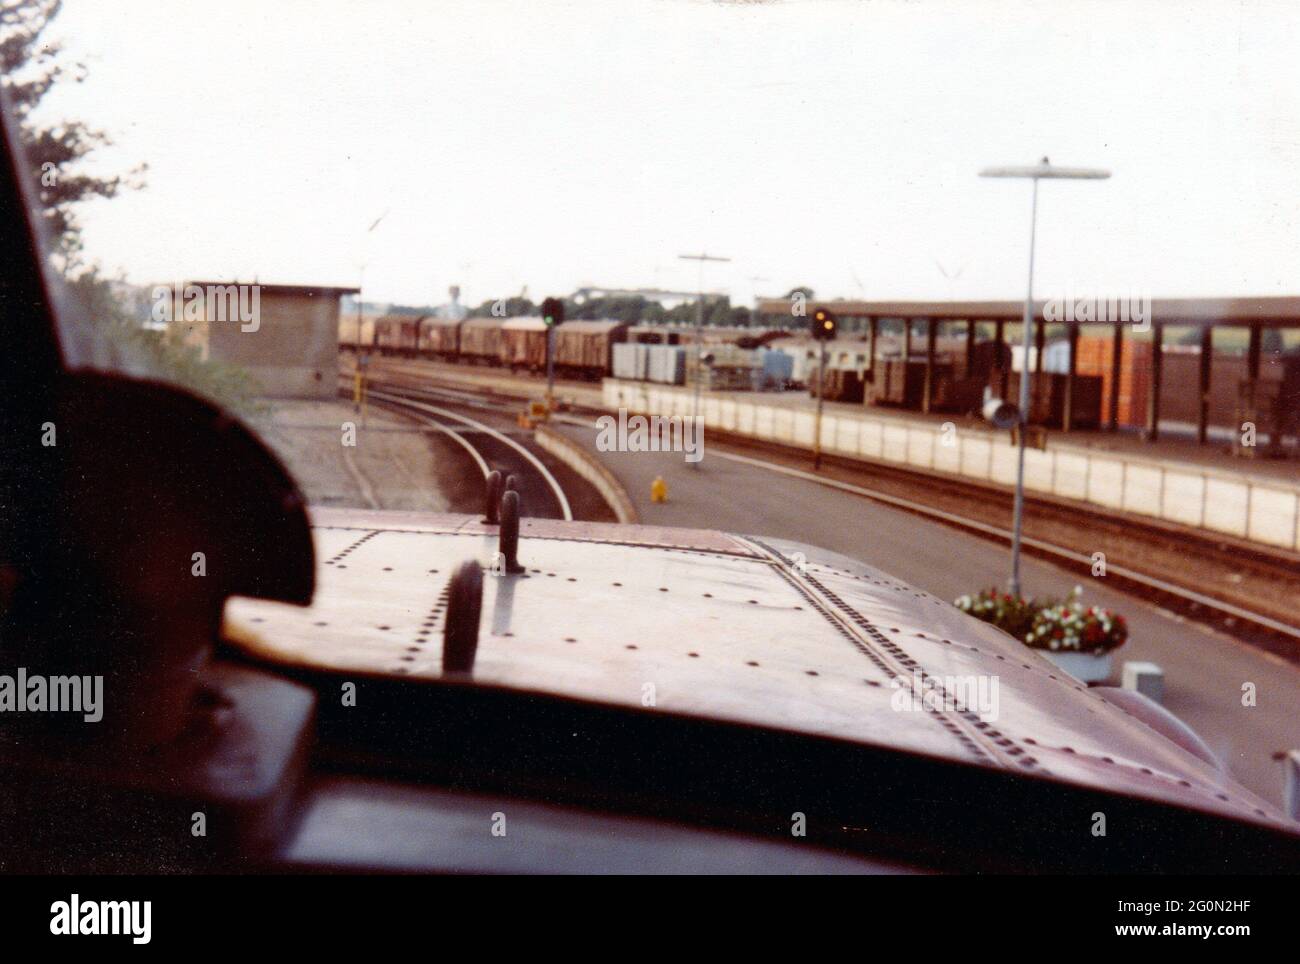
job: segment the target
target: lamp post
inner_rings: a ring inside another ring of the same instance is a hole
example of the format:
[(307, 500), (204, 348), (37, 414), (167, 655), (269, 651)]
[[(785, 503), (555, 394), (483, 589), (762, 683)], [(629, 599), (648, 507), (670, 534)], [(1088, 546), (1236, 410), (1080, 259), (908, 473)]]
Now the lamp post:
[[(356, 297), (356, 340), (357, 348), (356, 369), (354, 375), (354, 410), (360, 413), (362, 420), (362, 426), (366, 426), (367, 371), (370, 352), (364, 349), (362, 336), (363, 324), (364, 290), (364, 276), (366, 265), (366, 248), (369, 237), (383, 220), (387, 217), (389, 210), (385, 210), (367, 229), (363, 238), (363, 257), (359, 269), (358, 287)], [(372, 326), (372, 339), (368, 349), (373, 349), (376, 335)]]
[(1022, 370), (1019, 389), (1017, 473), (1013, 515), (1012, 568), (1010, 584), (1010, 592), (1019, 598), (1021, 592), (1020, 563), (1024, 501), (1024, 478), (1026, 439), (1030, 399), (1029, 384), (1029, 363), (1032, 347), (1032, 330), (1034, 318), (1033, 287), (1038, 182), (1042, 179), (1107, 179), (1111, 173), (1105, 169), (1053, 167), (1045, 155), (1039, 164), (1032, 166), (1011, 166), (987, 168), (980, 172), (980, 177), (1030, 179), (1032, 183), (1031, 222), (1028, 280), (1024, 317)]
[[(362, 326), (363, 316), (362, 311), (363, 307), (364, 273), (366, 265), (366, 256), (365, 251), (369, 237), (391, 211), (385, 210), (379, 217), (375, 219), (367, 229), (363, 241), (363, 259), (359, 269), (359, 277), (357, 299), (357, 336), (358, 352), (360, 355)], [(374, 333), (372, 329), (372, 343), (370, 347), (374, 348)]]
[[(696, 381), (692, 411), (692, 424), (698, 425), (702, 384), (703, 354), (703, 343), (704, 301), (705, 297), (704, 286), (704, 262), (730, 262), (730, 258), (710, 255), (706, 253), (695, 255), (678, 255), (679, 259), (692, 260), (699, 262), (699, 299), (697, 305), (696, 332)], [(700, 462), (692, 462), (693, 467), (698, 468)]]

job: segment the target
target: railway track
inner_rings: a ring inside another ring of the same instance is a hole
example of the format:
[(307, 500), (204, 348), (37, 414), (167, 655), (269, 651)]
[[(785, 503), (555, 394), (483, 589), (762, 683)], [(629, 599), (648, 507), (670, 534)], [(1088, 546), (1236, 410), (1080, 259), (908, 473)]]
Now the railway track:
[[(1103, 514), (1059, 499), (1027, 497), (1025, 551), (1079, 573), (1091, 573), (1098, 550), (1106, 555), (1106, 580), (1190, 619), (1204, 623), (1294, 661), (1300, 661), (1300, 627), (1296, 626), (1297, 561), (1287, 554), (1140, 518)], [(802, 477), (925, 517), (993, 541), (1009, 543), (1010, 492), (994, 486), (952, 479), (937, 474), (825, 455), (821, 472), (808, 471), (808, 454), (783, 446), (711, 431), (709, 453), (774, 471)], [(425, 383), (419, 390), (428, 399), (494, 413), (513, 412), (520, 403), (516, 396), (465, 387), (430, 386), (416, 371), (406, 368), (385, 375), (400, 384)], [(1188, 585), (1186, 576), (1169, 576), (1170, 572), (1191, 573), (1197, 584)], [(578, 424), (590, 425), (590, 419), (575, 418)]]
[[(502, 432), (481, 421), (432, 403), (440, 398), (434, 393), (378, 383), (367, 393), (370, 401), (383, 407), (403, 414), (446, 435), (467, 454), (485, 480), (493, 469), (513, 476), (527, 515), (536, 517), (572, 520), (574, 515), (570, 501), (558, 479), (531, 450)], [(462, 400), (452, 399), (452, 404), (465, 404)]]

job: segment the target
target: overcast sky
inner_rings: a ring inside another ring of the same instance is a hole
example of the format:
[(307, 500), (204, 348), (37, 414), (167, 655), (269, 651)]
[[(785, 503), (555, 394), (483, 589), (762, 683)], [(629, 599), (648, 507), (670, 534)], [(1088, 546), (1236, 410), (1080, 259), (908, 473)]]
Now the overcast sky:
[(534, 299), (587, 284), (695, 288), (696, 269), (676, 255), (706, 249), (735, 260), (709, 269), (706, 284), (741, 301), (808, 283), (822, 296), (1022, 298), (1028, 245), (1029, 185), (977, 178), (981, 166), (1038, 160), (1111, 168), (1110, 181), (1044, 184), (1039, 205), (1038, 294), (1091, 288), (1167, 295), (1300, 294), (1300, 5), (1214, 2), (799, 2), (756, 4), (652, 0), (309, 3), (68, 0), (54, 31), (90, 77), (52, 92), (44, 110), (93, 122), (116, 140), (94, 165), (109, 172), (148, 162), (148, 187), (84, 210), (89, 254), (140, 283), (190, 278), (356, 285), (364, 261), (366, 298), (411, 303), (444, 301), (447, 285), (460, 282), (470, 303), (527, 288)]

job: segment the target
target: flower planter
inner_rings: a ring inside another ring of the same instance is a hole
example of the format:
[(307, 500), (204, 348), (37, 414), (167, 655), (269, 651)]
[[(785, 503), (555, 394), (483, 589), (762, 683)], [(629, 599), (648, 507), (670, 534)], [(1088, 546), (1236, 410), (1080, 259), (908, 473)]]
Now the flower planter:
[(1109, 652), (1098, 654), (1073, 651), (1056, 651), (1039, 649), (1038, 652), (1052, 662), (1061, 670), (1084, 683), (1099, 683), (1108, 679), (1112, 669), (1112, 654)]

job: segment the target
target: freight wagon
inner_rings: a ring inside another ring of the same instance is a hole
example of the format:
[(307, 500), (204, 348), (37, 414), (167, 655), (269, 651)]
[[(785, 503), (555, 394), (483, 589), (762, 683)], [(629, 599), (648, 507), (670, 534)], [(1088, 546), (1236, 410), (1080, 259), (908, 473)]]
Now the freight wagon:
[(521, 370), (532, 372), (545, 371), (547, 363), (547, 348), (548, 330), (542, 317), (517, 317), (505, 320), (501, 327), (501, 347), (500, 362), (513, 372)]
[[(339, 344), (342, 351), (431, 358), (458, 363), (509, 367), (513, 370), (540, 373), (546, 369), (546, 329), (538, 317), (501, 318), (481, 316), (460, 320), (408, 315), (340, 319)], [(572, 320), (557, 327), (552, 335), (556, 374), (597, 380), (616, 372), (615, 351), (635, 345), (635, 352), (620, 351), (618, 371), (633, 373), (616, 375), (673, 384), (684, 383), (687, 357), (693, 357), (698, 348), (682, 346), (695, 335), (691, 326), (636, 325), (614, 320)], [(708, 328), (704, 334), (705, 349), (715, 354), (738, 353), (754, 357), (757, 351), (738, 348), (733, 340), (745, 329)], [(749, 333), (749, 345), (775, 341), (777, 333)], [(763, 383), (770, 388), (775, 379), (768, 377)]]
[(395, 315), (385, 315), (374, 322), (374, 338), (373, 343), (378, 352), (383, 355), (413, 357), (417, 356), (420, 324), (423, 316)]
[(354, 313), (340, 318), (339, 325), (339, 345), (341, 350), (355, 352), (360, 351), (368, 351), (374, 347), (374, 329), (375, 317), (371, 315), (364, 315), (359, 319)]
[(460, 329), (462, 322), (458, 319), (427, 317), (421, 322), (420, 329), (419, 351), (422, 356), (454, 361), (460, 353)]
[(484, 364), (496, 366), (501, 364), (502, 336), (502, 328), (506, 319), (490, 317), (473, 317), (465, 320), (460, 326), (460, 360), (472, 364)]
[(556, 372), (587, 378), (599, 378), (610, 373), (612, 364), (612, 350), (614, 345), (625, 341), (630, 326), (626, 322), (612, 321), (568, 321), (555, 329)]

